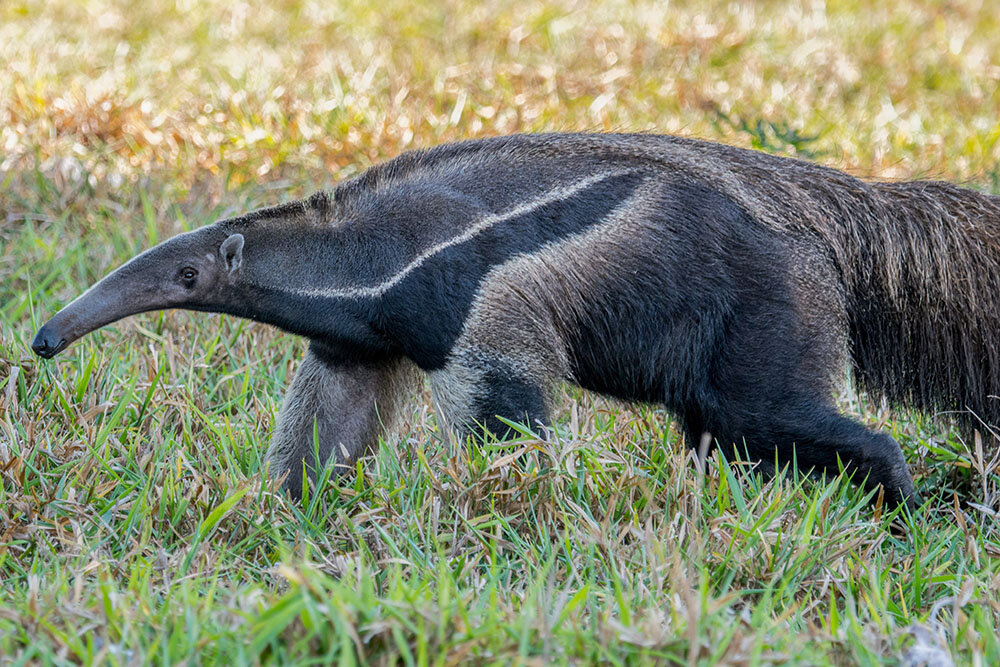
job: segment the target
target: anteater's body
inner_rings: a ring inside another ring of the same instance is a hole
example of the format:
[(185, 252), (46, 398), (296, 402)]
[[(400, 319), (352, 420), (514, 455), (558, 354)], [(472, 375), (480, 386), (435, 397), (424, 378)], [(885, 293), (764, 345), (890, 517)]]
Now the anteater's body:
[[(833, 385), (851, 359), (862, 387), (895, 403), (923, 409), (966, 408), (996, 422), (1000, 412), (988, 397), (1000, 390), (1000, 356), (992, 340), (1000, 322), (1000, 198), (937, 182), (871, 183), (813, 164), (700, 141), (649, 135), (535, 135), (466, 142), (403, 155), (338, 186), (335, 191), (217, 223), (165, 242), (112, 274), (47, 324), (34, 343), (41, 354), (53, 354), (78, 335), (132, 312), (172, 306), (226, 312), (271, 323), (313, 340), (286, 401), (270, 452), (274, 473), (291, 472), (287, 484), (297, 494), (304, 464), (313, 473), (317, 431), (320, 462), (348, 463), (376, 443), (382, 424), (415, 386), (414, 366), (427, 372), (445, 421), (462, 433), (484, 426), (496, 434), (508, 432), (499, 418), (547, 423), (552, 385), (563, 380), (618, 398), (662, 404), (679, 417), (693, 446), (708, 432), (718, 443), (765, 460), (792, 461), (805, 469), (837, 470), (839, 460), (898, 501), (912, 495), (912, 484), (897, 443), (837, 413)], [(186, 288), (151, 302), (148, 287), (125, 299), (136, 276), (150, 274)], [(198, 271), (193, 283), (176, 273), (189, 263)]]

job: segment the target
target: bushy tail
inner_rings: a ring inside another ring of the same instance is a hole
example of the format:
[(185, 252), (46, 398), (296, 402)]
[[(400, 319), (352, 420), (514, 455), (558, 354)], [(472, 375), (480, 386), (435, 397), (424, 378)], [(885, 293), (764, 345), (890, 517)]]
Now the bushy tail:
[(929, 412), (954, 410), (960, 424), (981, 427), (980, 419), (994, 426), (1000, 425), (1000, 205), (1000, 198), (940, 182), (869, 183), (868, 205), (854, 209), (837, 231), (846, 294), (851, 346), (856, 376), (863, 389), (894, 402)]

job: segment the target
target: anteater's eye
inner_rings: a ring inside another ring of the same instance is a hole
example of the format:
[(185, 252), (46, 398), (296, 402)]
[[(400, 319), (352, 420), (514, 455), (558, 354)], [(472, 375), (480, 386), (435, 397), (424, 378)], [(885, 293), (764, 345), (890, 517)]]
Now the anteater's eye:
[(182, 269), (180, 275), (181, 281), (189, 286), (193, 285), (198, 273), (196, 269), (189, 267)]

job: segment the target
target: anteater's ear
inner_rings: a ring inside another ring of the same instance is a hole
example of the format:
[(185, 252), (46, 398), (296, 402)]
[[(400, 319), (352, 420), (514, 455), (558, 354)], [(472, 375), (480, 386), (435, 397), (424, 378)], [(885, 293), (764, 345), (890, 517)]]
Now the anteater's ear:
[(226, 268), (230, 274), (234, 273), (239, 267), (242, 261), (242, 252), (244, 244), (244, 238), (242, 234), (238, 233), (234, 233), (229, 236), (222, 242), (219, 252)]

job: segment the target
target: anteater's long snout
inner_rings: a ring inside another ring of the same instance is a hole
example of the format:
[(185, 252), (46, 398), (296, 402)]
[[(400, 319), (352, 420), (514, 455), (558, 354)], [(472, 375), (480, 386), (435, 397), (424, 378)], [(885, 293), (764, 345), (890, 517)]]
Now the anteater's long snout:
[(67, 347), (69, 343), (67, 339), (59, 333), (55, 331), (46, 323), (37, 333), (31, 345), (34, 352), (44, 358), (48, 359), (53, 357)]
[(38, 331), (31, 345), (34, 352), (45, 359), (51, 358), (65, 349), (75, 340), (99, 328), (130, 315), (149, 309), (154, 303), (149, 296), (138, 294), (129, 288), (127, 278), (122, 278), (120, 269), (106, 277), (54, 315)]
[(176, 236), (138, 255), (110, 273), (50, 318), (38, 331), (32, 343), (32, 350), (43, 358), (52, 358), (79, 338), (102, 327), (135, 314), (172, 307), (185, 306), (188, 293), (172, 278), (188, 262), (196, 266), (215, 241), (206, 246), (203, 238), (193, 232)]
[(68, 347), (70, 343), (88, 333), (129, 314), (113, 299), (109, 299), (98, 293), (99, 284), (58, 312), (38, 330), (31, 344), (33, 351), (40, 356), (47, 359), (51, 358)]

